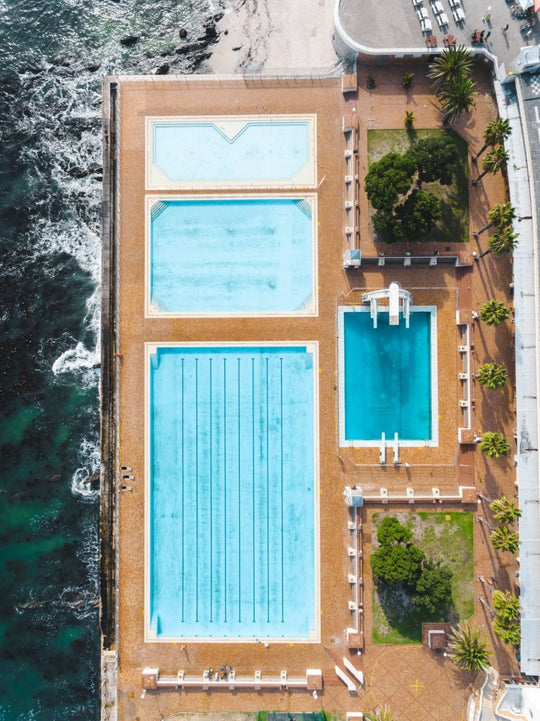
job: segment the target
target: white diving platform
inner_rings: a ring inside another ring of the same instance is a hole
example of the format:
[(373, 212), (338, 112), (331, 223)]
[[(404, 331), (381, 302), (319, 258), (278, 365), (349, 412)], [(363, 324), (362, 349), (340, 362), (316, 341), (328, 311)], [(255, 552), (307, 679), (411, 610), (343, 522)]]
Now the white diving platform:
[[(388, 312), (389, 316), (389, 325), (399, 325), (400, 310), (403, 314), (405, 322), (405, 327), (409, 328), (410, 305), (412, 299), (412, 295), (409, 291), (403, 290), (397, 282), (391, 282), (388, 288), (368, 292), (363, 294), (362, 301), (370, 303), (370, 314), (373, 321), (374, 328), (377, 328), (377, 320), (379, 312)], [(388, 301), (380, 306), (378, 301)]]

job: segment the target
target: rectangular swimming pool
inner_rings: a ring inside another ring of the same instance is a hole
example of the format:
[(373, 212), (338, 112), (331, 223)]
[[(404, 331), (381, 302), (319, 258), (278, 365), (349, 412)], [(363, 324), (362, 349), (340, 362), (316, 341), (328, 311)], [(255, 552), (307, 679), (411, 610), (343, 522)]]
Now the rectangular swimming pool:
[(211, 315), (315, 315), (317, 311), (316, 276), (316, 198), (312, 195), (301, 196), (249, 197), (214, 197), (147, 198), (146, 281), (146, 316)]
[(340, 446), (374, 446), (380, 445), (382, 432), (391, 443), (396, 432), (401, 446), (438, 445), (437, 348), (436, 306), (411, 306), (410, 327), (406, 328), (402, 317), (398, 326), (389, 326), (388, 312), (379, 312), (377, 327), (374, 329), (369, 306), (339, 307), (338, 321), (340, 390)]
[(319, 638), (318, 541), (317, 378), (318, 356), (317, 343), (252, 344), (199, 344), (146, 344), (147, 393), (146, 430), (146, 640), (163, 641), (178, 639), (239, 640), (265, 639), (315, 641)]
[(220, 116), (147, 118), (147, 187), (153, 189), (240, 187), (312, 187), (316, 185), (316, 115), (262, 115), (258, 116)]

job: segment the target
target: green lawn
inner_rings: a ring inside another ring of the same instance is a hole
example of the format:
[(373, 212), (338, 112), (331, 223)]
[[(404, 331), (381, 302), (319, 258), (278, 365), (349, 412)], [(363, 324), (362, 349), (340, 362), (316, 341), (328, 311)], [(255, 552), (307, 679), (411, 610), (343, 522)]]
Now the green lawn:
[[(372, 633), (373, 641), (377, 643), (417, 643), (421, 641), (421, 625), (423, 621), (432, 620), (457, 622), (472, 617), (474, 607), (473, 515), (469, 512), (419, 512), (390, 514), (396, 515), (400, 522), (410, 527), (413, 532), (413, 540), (424, 552), (428, 558), (440, 561), (449, 567), (453, 574), (452, 583), (452, 604), (449, 618), (427, 618), (416, 612), (407, 596), (401, 591), (394, 590), (382, 593), (373, 585), (373, 624)], [(379, 523), (387, 514), (375, 514), (373, 518), (373, 545), (376, 546), (376, 530)]]
[(454, 141), (459, 153), (458, 169), (453, 182), (451, 186), (442, 186), (438, 183), (426, 183), (421, 187), (435, 195), (441, 200), (442, 217), (432, 231), (418, 240), (424, 241), (445, 243), (454, 242), (467, 242), (469, 238), (469, 184), (468, 161), (468, 143), (452, 130), (433, 129), (405, 130), (368, 130), (368, 166), (392, 151), (403, 153), (419, 139), (430, 136), (447, 134)]

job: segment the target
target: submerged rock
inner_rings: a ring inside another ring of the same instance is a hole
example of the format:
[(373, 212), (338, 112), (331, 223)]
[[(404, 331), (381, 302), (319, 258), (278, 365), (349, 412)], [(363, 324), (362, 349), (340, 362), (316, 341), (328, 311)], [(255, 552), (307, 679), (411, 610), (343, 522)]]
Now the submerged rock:
[(170, 67), (169, 63), (164, 63), (156, 69), (155, 74), (158, 75), (165, 75), (169, 73)]
[(186, 29), (184, 28), (180, 28), (179, 32), (179, 36), (181, 39), (185, 39), (186, 38), (188, 34)]
[(132, 35), (120, 39), (120, 44), (125, 47), (129, 47), (134, 45), (139, 42), (140, 38), (140, 36)]

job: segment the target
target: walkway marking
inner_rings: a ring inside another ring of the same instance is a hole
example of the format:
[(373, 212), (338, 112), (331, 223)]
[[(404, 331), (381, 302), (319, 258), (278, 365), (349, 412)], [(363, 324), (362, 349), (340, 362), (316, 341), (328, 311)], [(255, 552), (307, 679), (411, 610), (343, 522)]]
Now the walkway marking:
[(424, 688), (424, 685), (419, 683), (419, 682), (416, 678), (414, 684), (409, 684), (409, 687), (413, 688), (415, 691), (416, 694), (420, 688)]

